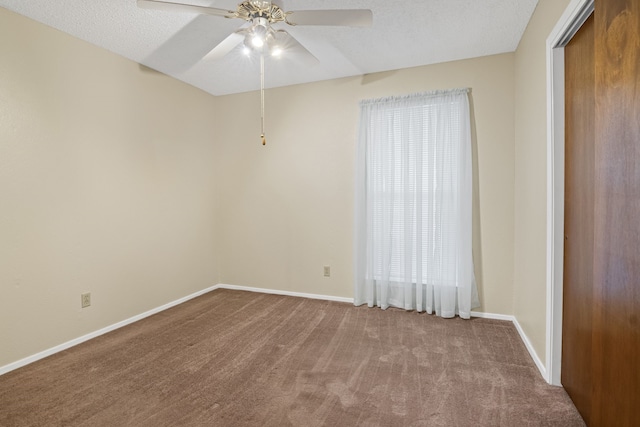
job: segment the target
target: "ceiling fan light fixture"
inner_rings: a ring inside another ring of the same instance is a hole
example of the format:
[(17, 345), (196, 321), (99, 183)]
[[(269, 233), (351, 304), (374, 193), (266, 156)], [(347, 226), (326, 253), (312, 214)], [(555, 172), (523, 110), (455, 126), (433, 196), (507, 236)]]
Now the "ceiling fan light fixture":
[(264, 46), (264, 39), (262, 38), (258, 35), (253, 35), (251, 39), (251, 45), (256, 48), (260, 48)]
[(252, 44), (256, 47), (262, 47), (265, 43), (269, 34), (270, 27), (268, 21), (264, 18), (254, 18), (254, 24), (251, 28), (252, 40)]
[(272, 37), (271, 33), (273, 32), (267, 20), (263, 18), (253, 18), (253, 24), (246, 33), (244, 45), (253, 51), (263, 52), (264, 49), (268, 47), (269, 42)]

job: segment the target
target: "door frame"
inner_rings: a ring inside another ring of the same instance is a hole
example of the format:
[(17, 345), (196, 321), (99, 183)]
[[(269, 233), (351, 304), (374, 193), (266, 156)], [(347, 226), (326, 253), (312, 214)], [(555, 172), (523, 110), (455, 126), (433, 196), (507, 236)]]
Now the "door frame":
[(594, 0), (572, 0), (547, 39), (546, 46), (547, 68), (547, 248), (546, 252), (547, 260), (546, 284), (547, 288), (546, 317), (546, 382), (555, 385), (561, 385), (562, 320), (564, 241), (564, 199), (565, 155), (565, 91), (564, 48), (594, 11)]

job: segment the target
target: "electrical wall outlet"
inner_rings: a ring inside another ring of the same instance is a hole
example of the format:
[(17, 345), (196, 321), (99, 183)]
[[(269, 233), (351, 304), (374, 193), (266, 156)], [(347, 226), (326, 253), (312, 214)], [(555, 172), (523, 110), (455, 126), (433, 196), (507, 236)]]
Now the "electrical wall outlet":
[(84, 308), (89, 307), (91, 304), (91, 294), (89, 293), (85, 293), (81, 294), (81, 307)]
[(330, 277), (330, 266), (324, 266), (324, 277)]

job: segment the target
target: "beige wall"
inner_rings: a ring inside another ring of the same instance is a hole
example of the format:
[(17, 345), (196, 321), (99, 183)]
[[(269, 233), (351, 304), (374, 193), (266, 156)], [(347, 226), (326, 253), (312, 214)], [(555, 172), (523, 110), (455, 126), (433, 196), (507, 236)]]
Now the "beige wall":
[[(512, 315), (514, 188), (514, 54), (499, 55), (390, 72), (269, 90), (266, 95), (267, 147), (259, 143), (259, 94), (251, 93), (217, 98), (220, 119), (225, 123), (219, 133), (221, 184), (219, 211), (221, 230), (221, 281), (230, 284), (347, 297), (353, 297), (353, 229), (354, 161), (359, 109), (358, 100), (438, 89), (471, 87), (475, 114), (477, 141), (475, 156), (479, 209), (475, 212), (474, 221), (477, 226), (475, 255), (482, 306), (481, 311)], [(323, 278), (323, 265), (331, 265), (331, 278)]]
[[(218, 249), (215, 232), (216, 186), (213, 119), (215, 107), (212, 96), (172, 79), (141, 69), (134, 63), (0, 8), (0, 367), (218, 283)], [(80, 309), (80, 293), (92, 292), (92, 307)]]
[(516, 94), (515, 145), (515, 259), (514, 282), (514, 314), (531, 342), (538, 356), (545, 364), (546, 342), (546, 218), (547, 201), (546, 188), (547, 161), (546, 40), (571, 0), (540, 0), (532, 18), (516, 52), (515, 61)]
[[(267, 92), (267, 147), (259, 142), (259, 94), (255, 92), (216, 98), (169, 78), (140, 69), (138, 65), (0, 8), (0, 201), (0, 367), (218, 283), (346, 297), (352, 296), (354, 162), (359, 100), (438, 89), (471, 87), (477, 136), (474, 148), (476, 191), (474, 255), (482, 305), (481, 312), (513, 314), (514, 216), (515, 54), (507, 54), (271, 90)], [(93, 306), (80, 309), (80, 293), (92, 292)], [(332, 277), (322, 277), (322, 265), (331, 265)]]

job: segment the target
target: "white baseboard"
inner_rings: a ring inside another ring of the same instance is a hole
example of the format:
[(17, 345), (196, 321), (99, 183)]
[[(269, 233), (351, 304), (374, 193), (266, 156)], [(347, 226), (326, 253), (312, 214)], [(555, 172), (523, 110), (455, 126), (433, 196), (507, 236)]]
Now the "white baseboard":
[(535, 351), (529, 339), (515, 317), (511, 315), (506, 315), (489, 313), (477, 312), (472, 311), (470, 316), (475, 317), (502, 320), (511, 321), (514, 325), (534, 362), (544, 379), (548, 382), (547, 374), (547, 370)]
[(341, 297), (325, 295), (304, 293), (269, 289), (225, 284), (220, 284), (213, 287), (215, 288), (237, 290), (261, 293), (281, 295), (323, 300), (342, 302), (353, 303), (354, 299), (353, 298)]
[[(352, 303), (354, 302), (353, 298), (295, 292), (224, 284), (219, 284), (189, 295), (156, 308), (93, 332), (9, 364), (0, 367), (0, 375), (4, 374), (89, 340), (140, 320), (217, 289), (227, 289), (298, 297)], [(547, 379), (546, 369), (533, 348), (530, 341), (514, 316), (472, 311), (470, 316), (474, 317), (510, 321), (514, 324), (519, 334), (543, 378)]]
[(213, 286), (168, 303), (143, 313), (124, 320), (96, 331), (90, 333), (74, 339), (11, 363), (0, 367), (0, 375), (4, 374), (34, 362), (82, 343), (99, 336), (148, 317), (202, 295), (207, 293), (217, 288), (217, 286)]
[(470, 315), (473, 317), (490, 319), (499, 320), (511, 321), (512, 322), (514, 321), (514, 317), (510, 315), (507, 315), (491, 313), (481, 312), (471, 311)]
[(529, 353), (545, 381), (549, 382), (546, 368), (538, 356), (529, 339), (520, 325), (515, 316), (513, 319), (513, 323), (515, 326)]

